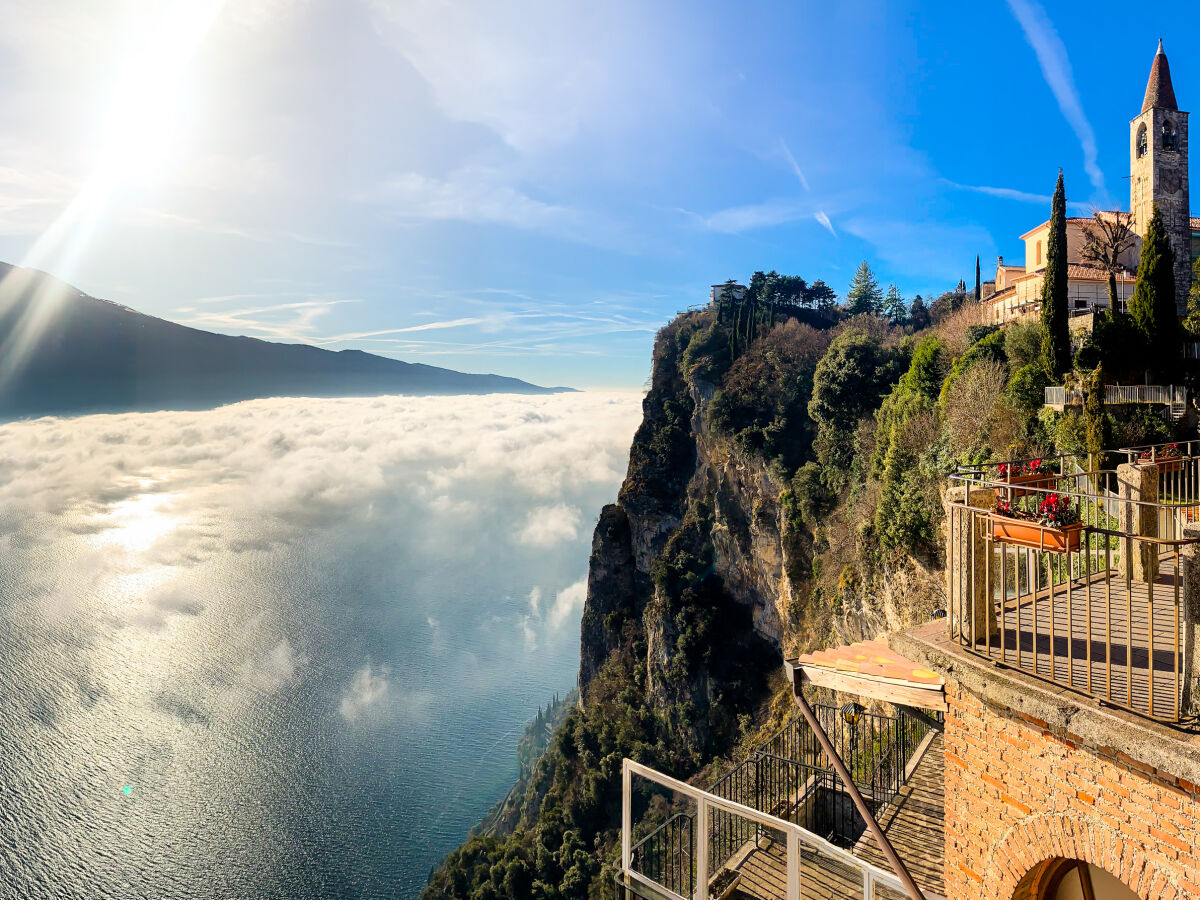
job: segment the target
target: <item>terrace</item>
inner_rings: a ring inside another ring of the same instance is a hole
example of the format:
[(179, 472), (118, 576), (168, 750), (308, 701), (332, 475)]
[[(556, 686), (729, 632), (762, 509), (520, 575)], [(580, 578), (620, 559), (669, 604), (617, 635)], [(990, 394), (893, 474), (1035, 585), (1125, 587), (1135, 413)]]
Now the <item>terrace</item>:
[[(704, 791), (628, 760), (624, 763), (622, 857), (616, 897), (654, 900), (808, 900), (831, 898), (892, 900), (908, 895), (822, 749), (816, 735), (804, 719), (796, 719)], [(854, 703), (843, 707), (817, 706), (813, 713), (846, 766), (863, 801), (931, 900), (942, 893), (942, 751), (936, 719), (899, 707), (894, 717), (868, 713)]]
[(1200, 445), (1183, 443), (1122, 449), (1111, 456), (1126, 460), (1114, 470), (1089, 467), (1070, 457), (1038, 461), (1021, 460), (979, 467), (954, 476), (947, 494), (948, 570), (948, 610), (951, 639), (968, 651), (1110, 705), (1176, 725), (1189, 718), (1192, 621), (1187, 588), (1200, 531)]

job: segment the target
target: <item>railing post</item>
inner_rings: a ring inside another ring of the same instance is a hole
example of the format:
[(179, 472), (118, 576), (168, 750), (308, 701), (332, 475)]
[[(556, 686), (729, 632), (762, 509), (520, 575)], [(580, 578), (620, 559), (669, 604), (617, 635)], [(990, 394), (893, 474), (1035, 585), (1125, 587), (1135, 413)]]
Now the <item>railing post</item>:
[(622, 828), (621, 839), (622, 873), (627, 874), (631, 867), (631, 832), (632, 822), (631, 799), (632, 771), (629, 765), (629, 759), (624, 759), (622, 767)]
[(704, 797), (697, 797), (696, 842), (697, 847), (696, 858), (696, 885), (694, 897), (698, 900), (709, 900), (709, 838), (708, 803)]
[[(1119, 509), (1119, 521), (1121, 532), (1136, 537), (1158, 537), (1158, 486), (1159, 470), (1157, 465), (1123, 464), (1118, 466), (1117, 473), (1121, 503)], [(1133, 552), (1122, 554), (1122, 574), (1128, 580), (1149, 583), (1156, 579), (1158, 568), (1158, 547), (1154, 542), (1131, 540), (1130, 544)]]
[(960, 517), (954, 524), (947, 573), (950, 596), (954, 596), (954, 581), (958, 581), (958, 610), (950, 610), (952, 636), (971, 646), (999, 636), (999, 631), (994, 598), (991, 593), (992, 544), (981, 531), (987, 514), (996, 507), (995, 488), (980, 488), (964, 485), (951, 488), (947, 493), (947, 513), (952, 516), (956, 514)]
[(801, 888), (800, 842), (798, 832), (794, 829), (787, 829), (787, 867), (786, 900), (801, 900)]
[[(1197, 662), (1200, 657), (1200, 545), (1190, 543), (1178, 555), (1182, 572), (1176, 571), (1177, 584), (1182, 581), (1179, 602), (1182, 607), (1179, 611), (1181, 622), (1176, 651), (1182, 654), (1180, 668), (1182, 684), (1176, 686), (1180, 693), (1181, 715), (1185, 717), (1193, 716), (1200, 712), (1200, 672)], [(1184, 526), (1182, 538), (1187, 539), (1200, 538), (1200, 522)]]

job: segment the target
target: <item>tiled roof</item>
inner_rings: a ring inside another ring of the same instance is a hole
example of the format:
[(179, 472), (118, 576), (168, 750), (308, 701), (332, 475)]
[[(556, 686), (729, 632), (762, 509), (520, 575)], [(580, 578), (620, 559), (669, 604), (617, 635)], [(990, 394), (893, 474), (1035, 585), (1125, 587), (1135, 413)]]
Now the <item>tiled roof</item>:
[(1146, 90), (1142, 111), (1143, 113), (1153, 108), (1172, 110), (1178, 110), (1177, 103), (1170, 75), (1169, 65), (1160, 39), (1157, 52), (1154, 59)]
[(882, 640), (872, 640), (826, 650), (817, 651), (800, 656), (796, 661), (797, 666), (815, 666), (854, 675), (860, 675), (923, 687), (940, 687), (944, 685), (944, 677), (905, 658), (893, 651)]
[[(1107, 270), (1100, 266), (1086, 263), (1068, 263), (1068, 280), (1097, 280), (1106, 281), (1108, 277)], [(1135, 277), (1125, 272), (1117, 272), (1117, 281), (1135, 281)]]

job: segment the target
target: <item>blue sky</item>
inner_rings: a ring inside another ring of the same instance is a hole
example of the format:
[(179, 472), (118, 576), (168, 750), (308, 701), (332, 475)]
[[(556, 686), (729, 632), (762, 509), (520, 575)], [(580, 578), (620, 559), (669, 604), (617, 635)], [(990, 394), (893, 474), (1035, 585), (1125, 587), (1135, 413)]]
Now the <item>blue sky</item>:
[(1020, 260), (1019, 234), (1044, 219), (1059, 166), (1074, 207), (1128, 205), (1128, 120), (1138, 112), (1157, 39), (1163, 36), (1181, 106), (1200, 94), (1200, 68), (1190, 56), (1200, 13), (1192, 4), (1161, 4), (1136, 17), (1118, 3), (762, 2), (462, 2), (455, 0), (68, 0), (1, 1), (0, 98), (7, 118), (0, 142), (0, 259), (43, 267), (97, 296), (210, 330), (368, 351), (470, 371), (494, 371), (549, 385), (637, 387), (647, 376), (652, 333), (677, 310), (706, 301), (709, 284), (771, 268), (828, 282), (841, 295), (862, 258), (907, 296), (935, 294), (972, 275), (976, 253), (988, 272), (998, 253)]

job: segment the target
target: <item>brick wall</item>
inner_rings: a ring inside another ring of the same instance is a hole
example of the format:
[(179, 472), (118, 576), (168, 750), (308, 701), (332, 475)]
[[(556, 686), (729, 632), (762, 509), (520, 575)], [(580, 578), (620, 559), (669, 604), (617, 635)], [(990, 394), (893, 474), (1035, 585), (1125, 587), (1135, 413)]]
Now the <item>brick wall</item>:
[(1197, 786), (1117, 752), (1092, 749), (1067, 734), (1055, 735), (1043, 721), (987, 706), (952, 680), (948, 680), (945, 737), (946, 895), (954, 900), (1036, 898), (1039, 878), (1049, 869), (1044, 863), (1059, 857), (1082, 859), (1117, 876), (1140, 897), (1150, 900), (1200, 899), (1200, 849), (1196, 848), (1200, 805)]

